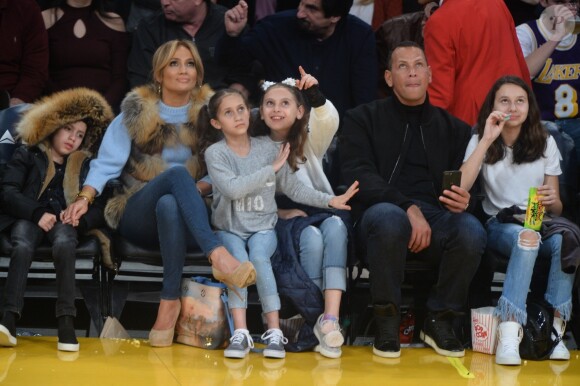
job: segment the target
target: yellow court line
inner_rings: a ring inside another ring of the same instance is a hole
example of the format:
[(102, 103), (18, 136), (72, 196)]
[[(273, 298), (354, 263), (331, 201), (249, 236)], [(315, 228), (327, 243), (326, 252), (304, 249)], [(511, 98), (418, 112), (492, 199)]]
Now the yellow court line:
[(475, 378), (475, 375), (468, 370), (463, 364), (460, 360), (459, 358), (447, 357), (448, 360), (451, 364), (457, 371), (461, 377), (469, 379), (471, 379)]

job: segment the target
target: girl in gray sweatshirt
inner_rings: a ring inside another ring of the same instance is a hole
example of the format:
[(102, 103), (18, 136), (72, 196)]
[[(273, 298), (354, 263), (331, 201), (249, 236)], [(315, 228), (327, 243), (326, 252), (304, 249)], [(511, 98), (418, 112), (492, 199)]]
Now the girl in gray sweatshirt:
[[(245, 97), (236, 90), (227, 89), (218, 91), (200, 113), (199, 128), (201, 132), (200, 148), (221, 133), (223, 138), (203, 151), (208, 172), (213, 184), (212, 222), (227, 249), (240, 261), (250, 261), (255, 265), (257, 276), (257, 288), (268, 327), (262, 338), (266, 345), (263, 353), (266, 357), (285, 358), (284, 344), (288, 342), (279, 327), (279, 315), (280, 303), (270, 259), (276, 249), (277, 241), (274, 229), (277, 220), (276, 191), (282, 192), (295, 201), (317, 207), (327, 208), (350, 209), (346, 203), (358, 190), (356, 182), (343, 196), (334, 196), (317, 191), (302, 184), (292, 172), (286, 162), (290, 149), (288, 143), (279, 148), (269, 137), (251, 138), (248, 133), (250, 118), (249, 106)], [(235, 330), (224, 356), (232, 358), (244, 358), (254, 345), (246, 324), (247, 289), (231, 288), (239, 296), (230, 296), (229, 305), (233, 315)], [(279, 104), (279, 121), (300, 119), (304, 117), (304, 107), (287, 100)]]

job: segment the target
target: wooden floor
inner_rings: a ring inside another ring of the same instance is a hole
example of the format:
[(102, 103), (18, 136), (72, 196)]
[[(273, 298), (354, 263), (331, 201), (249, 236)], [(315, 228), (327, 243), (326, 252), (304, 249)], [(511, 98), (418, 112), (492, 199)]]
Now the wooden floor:
[(468, 351), (464, 358), (456, 359), (443, 357), (426, 348), (404, 348), (400, 359), (385, 359), (374, 356), (369, 347), (349, 346), (343, 348), (343, 356), (339, 359), (327, 359), (316, 353), (289, 353), (284, 360), (264, 359), (259, 353), (251, 353), (248, 358), (241, 360), (224, 359), (222, 350), (209, 351), (176, 344), (168, 348), (151, 348), (144, 339), (121, 340), (90, 338), (79, 338), (81, 349), (79, 353), (65, 353), (56, 351), (56, 337), (19, 337), (17, 348), (0, 348), (0, 385), (99, 385), (120, 385), (124, 386), (171, 385), (209, 386), (220, 385), (290, 385), (295, 386), (366, 385), (467, 385), (472, 386), (495, 385), (507, 386), (526, 385), (580, 385), (580, 351), (572, 351), (572, 359), (568, 362), (545, 361), (541, 362), (526, 361), (521, 367), (508, 367), (495, 365), (493, 356)]

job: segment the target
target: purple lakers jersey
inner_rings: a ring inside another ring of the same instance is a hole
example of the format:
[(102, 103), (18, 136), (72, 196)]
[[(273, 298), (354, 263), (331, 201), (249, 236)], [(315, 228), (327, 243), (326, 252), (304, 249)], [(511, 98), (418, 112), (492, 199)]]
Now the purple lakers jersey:
[[(543, 67), (538, 74), (532, 81), (533, 90), (539, 105), (541, 111), (542, 119), (552, 121), (558, 119), (579, 118), (578, 99), (578, 92), (580, 88), (580, 43), (578, 43), (578, 35), (573, 35), (570, 45), (563, 47), (561, 43), (546, 61)], [(545, 27), (537, 20), (526, 23), (533, 33), (535, 38), (537, 48), (547, 42), (541, 31)]]

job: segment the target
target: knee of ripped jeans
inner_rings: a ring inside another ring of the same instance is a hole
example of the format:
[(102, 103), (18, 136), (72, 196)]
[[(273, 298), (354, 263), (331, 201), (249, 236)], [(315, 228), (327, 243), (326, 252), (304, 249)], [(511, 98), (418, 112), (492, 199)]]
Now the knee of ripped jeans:
[(541, 237), (539, 233), (533, 230), (529, 229), (522, 229), (518, 235), (518, 246), (523, 249), (528, 250), (535, 250), (539, 248)]

